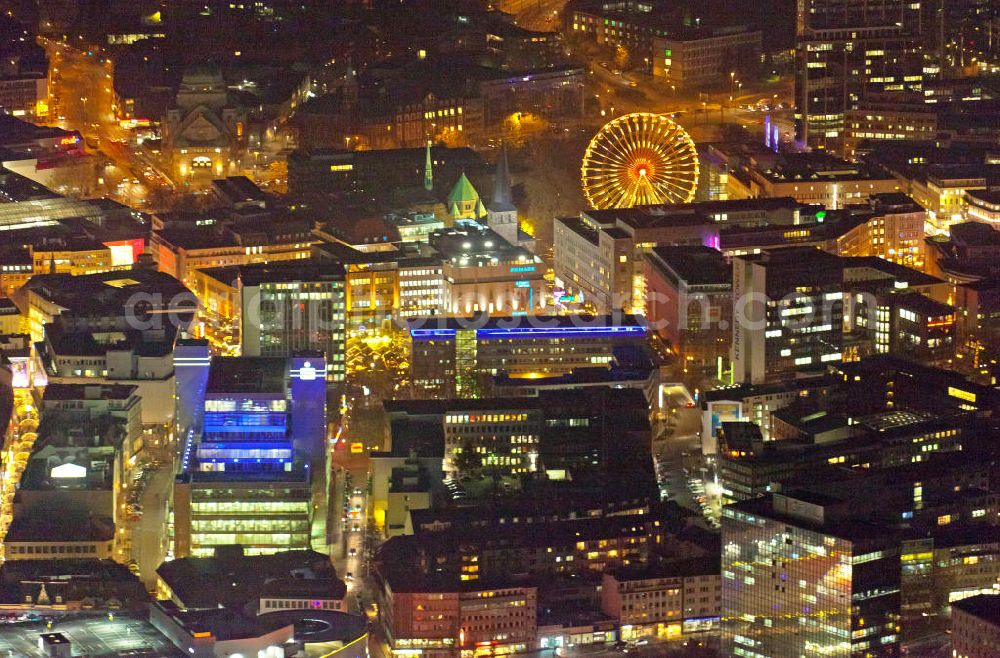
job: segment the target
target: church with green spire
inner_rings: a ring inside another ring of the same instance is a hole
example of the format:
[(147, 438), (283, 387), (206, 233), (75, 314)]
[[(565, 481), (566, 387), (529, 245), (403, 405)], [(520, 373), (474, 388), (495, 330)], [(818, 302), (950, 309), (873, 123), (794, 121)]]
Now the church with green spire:
[[(463, 222), (473, 222), (493, 230), (498, 236), (512, 245), (526, 248), (530, 250), (534, 248), (533, 238), (519, 230), (519, 219), (517, 209), (513, 202), (513, 188), (506, 146), (502, 147), (497, 157), (491, 198), (482, 197), (463, 169), (446, 196), (441, 194), (443, 186), (448, 184), (451, 180), (443, 180), (440, 171), (435, 171), (439, 163), (432, 151), (432, 143), (428, 140), (424, 151), (423, 177), (422, 186), (409, 188), (397, 197), (402, 201), (394, 215), (408, 218), (408, 228), (418, 225), (451, 227)], [(423, 233), (415, 230), (414, 235)]]
[(487, 215), (487, 211), (478, 192), (463, 172), (447, 197), (447, 207), (453, 221), (464, 219), (478, 221)]

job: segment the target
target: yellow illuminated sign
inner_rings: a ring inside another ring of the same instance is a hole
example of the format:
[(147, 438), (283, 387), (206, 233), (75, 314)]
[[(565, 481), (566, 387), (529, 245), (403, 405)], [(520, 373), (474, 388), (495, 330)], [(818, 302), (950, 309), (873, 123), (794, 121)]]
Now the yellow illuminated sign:
[(968, 392), (954, 387), (948, 387), (948, 395), (956, 398), (970, 402), (976, 402), (977, 396), (973, 393)]

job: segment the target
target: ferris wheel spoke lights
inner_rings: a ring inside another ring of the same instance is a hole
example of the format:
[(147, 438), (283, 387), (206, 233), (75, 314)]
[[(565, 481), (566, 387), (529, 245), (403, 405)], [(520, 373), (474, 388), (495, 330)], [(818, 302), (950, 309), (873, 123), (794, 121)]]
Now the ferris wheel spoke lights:
[(598, 209), (630, 207), (640, 205), (683, 203), (693, 200), (698, 178), (699, 164), (695, 146), (689, 135), (678, 125), (664, 115), (649, 113), (633, 113), (616, 118), (605, 125), (591, 141), (585, 153), (581, 170), (583, 191), (590, 205)]

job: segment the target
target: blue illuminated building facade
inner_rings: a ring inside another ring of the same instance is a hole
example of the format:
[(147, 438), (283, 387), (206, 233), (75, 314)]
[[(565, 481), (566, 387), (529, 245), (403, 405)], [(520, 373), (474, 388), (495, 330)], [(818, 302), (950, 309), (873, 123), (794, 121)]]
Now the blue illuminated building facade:
[(208, 342), (203, 339), (183, 339), (177, 341), (173, 353), (176, 389), (175, 393), (177, 408), (175, 416), (177, 435), (182, 437), (200, 432), (202, 422), (206, 389), (211, 360)]
[(515, 378), (535, 379), (561, 376), (582, 368), (607, 367), (613, 360), (616, 349), (629, 346), (646, 349), (648, 330), (640, 318), (628, 315), (610, 316), (524, 316), (412, 320), (408, 327), (411, 340), (411, 379), (415, 395), (419, 397), (477, 397), (483, 394), (484, 382), (501, 372)]
[(247, 554), (266, 554), (281, 550), (310, 548), (315, 510), (320, 509), (326, 486), (325, 361), (321, 353), (302, 353), (289, 358), (265, 357), (216, 358), (211, 362), (203, 402), (200, 430), (184, 449), (182, 471), (175, 484), (173, 512), (174, 557), (211, 555), (218, 545), (241, 544)]

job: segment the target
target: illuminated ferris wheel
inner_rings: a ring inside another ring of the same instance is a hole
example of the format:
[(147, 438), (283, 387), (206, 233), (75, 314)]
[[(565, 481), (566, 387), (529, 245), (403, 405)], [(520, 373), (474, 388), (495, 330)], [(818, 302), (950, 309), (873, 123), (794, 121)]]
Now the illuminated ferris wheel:
[(678, 125), (664, 115), (649, 113), (632, 113), (614, 119), (605, 125), (594, 137), (587, 148), (582, 162), (582, 188), (589, 204), (598, 209), (630, 207), (640, 205), (690, 202), (694, 197), (698, 178), (699, 164), (695, 146), (689, 135)]

